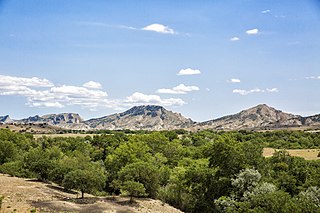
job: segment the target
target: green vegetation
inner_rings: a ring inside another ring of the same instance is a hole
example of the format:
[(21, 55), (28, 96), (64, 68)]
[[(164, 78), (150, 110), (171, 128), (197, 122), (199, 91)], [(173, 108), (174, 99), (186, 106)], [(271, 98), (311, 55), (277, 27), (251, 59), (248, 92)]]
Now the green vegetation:
[(3, 195), (0, 195), (0, 211), (2, 207), (2, 204), (4, 197)]
[[(121, 194), (130, 196), (131, 203), (134, 197), (147, 197), (160, 199), (186, 212), (320, 212), (320, 160), (307, 161), (299, 157), (293, 157), (281, 149), (290, 148), (300, 149), (305, 148), (320, 148), (320, 133), (310, 133), (298, 131), (281, 131), (259, 132), (246, 131), (232, 132), (224, 132), (202, 131), (193, 133), (181, 130), (173, 131), (151, 132), (115, 131), (111, 133), (82, 137), (43, 137), (36, 139), (30, 134), (15, 133), (3, 128), (0, 132), (0, 172), (20, 177), (36, 178), (43, 181), (52, 181), (68, 189), (80, 190), (83, 198), (84, 193), (100, 194), (105, 193), (112, 195)], [(280, 149), (271, 158), (264, 158), (261, 151), (265, 147)]]

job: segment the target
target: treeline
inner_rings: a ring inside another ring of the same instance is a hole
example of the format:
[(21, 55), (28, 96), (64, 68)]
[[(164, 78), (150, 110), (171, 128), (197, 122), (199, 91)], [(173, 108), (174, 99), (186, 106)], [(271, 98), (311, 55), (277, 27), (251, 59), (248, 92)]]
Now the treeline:
[(250, 132), (252, 131), (224, 132), (202, 131), (193, 133), (181, 130), (175, 131), (127, 133), (118, 131), (108, 134), (71, 138), (58, 137), (54, 138), (44, 137), (35, 140), (31, 134), (14, 133), (8, 130), (0, 130), (0, 172), (20, 177), (36, 178), (45, 181), (51, 181), (69, 189), (75, 189), (85, 193), (90, 193), (98, 195), (113, 195), (124, 194), (134, 197), (147, 197), (160, 199), (186, 212), (320, 212), (320, 161), (307, 161), (302, 158), (289, 156), (285, 151), (279, 151), (271, 158), (263, 158), (262, 153), (263, 147), (286, 148), (320, 148), (320, 134), (292, 131)]

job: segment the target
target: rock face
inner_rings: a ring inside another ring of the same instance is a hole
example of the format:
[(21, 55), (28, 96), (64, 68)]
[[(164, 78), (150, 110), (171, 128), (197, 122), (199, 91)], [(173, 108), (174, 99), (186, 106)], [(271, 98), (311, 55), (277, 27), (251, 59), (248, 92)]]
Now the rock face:
[(0, 123), (6, 124), (11, 123), (13, 123), (13, 121), (10, 117), (9, 115), (4, 115), (6, 116), (0, 116)]
[(53, 124), (62, 124), (66, 123), (71, 124), (77, 124), (82, 123), (83, 120), (82, 119), (79, 115), (80, 114), (70, 113), (62, 113), (60, 114), (50, 114), (42, 116), (43, 119), (48, 121), (52, 123)]
[(143, 130), (161, 130), (180, 129), (187, 128), (191, 127), (194, 123), (191, 119), (187, 119), (180, 114), (169, 111), (164, 108), (160, 106), (152, 105), (145, 105), (141, 106), (136, 106), (122, 113), (119, 113), (95, 119), (91, 119), (84, 122), (92, 128), (97, 129), (103, 129), (116, 130), (120, 129)]
[(320, 114), (316, 115), (305, 117), (303, 119), (303, 124), (309, 126), (320, 126)]
[(288, 127), (298, 127), (304, 125), (304, 118), (300, 116), (282, 112), (266, 105), (267, 104), (261, 104), (249, 109), (245, 110), (233, 115), (225, 116), (221, 118), (216, 119), (200, 123), (197, 128), (203, 129), (210, 128), (208, 129), (225, 130), (253, 129), (279, 128)]

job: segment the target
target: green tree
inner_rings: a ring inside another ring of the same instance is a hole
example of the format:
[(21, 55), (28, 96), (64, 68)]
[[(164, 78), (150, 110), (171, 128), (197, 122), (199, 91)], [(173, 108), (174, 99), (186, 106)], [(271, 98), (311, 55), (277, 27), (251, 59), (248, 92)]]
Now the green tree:
[(130, 197), (130, 203), (134, 202), (133, 201), (133, 197), (144, 196), (146, 195), (145, 190), (145, 188), (143, 184), (135, 181), (125, 181), (120, 187), (123, 192), (128, 194)]
[(17, 155), (17, 150), (13, 142), (7, 141), (2, 141), (0, 138), (0, 165), (4, 163), (8, 162), (12, 160), (14, 160)]
[(38, 179), (44, 181), (48, 180), (50, 171), (53, 167), (53, 163), (50, 158), (49, 152), (44, 150), (40, 148), (34, 148), (36, 149), (32, 149), (25, 155), (24, 160), (25, 166), (29, 171), (33, 172)]
[(102, 189), (105, 185), (106, 177), (104, 169), (99, 165), (95, 163), (89, 163), (86, 168), (82, 169), (76, 169), (66, 174), (62, 183), (63, 186), (68, 189), (75, 189), (80, 191), (81, 193), (81, 198), (85, 197), (84, 196), (84, 193), (93, 193), (97, 191)]
[(143, 185), (148, 196), (154, 198), (156, 197), (159, 186), (159, 169), (151, 163), (147, 162), (139, 161), (134, 163), (133, 163), (126, 166), (121, 169), (118, 174), (120, 180), (124, 182), (129, 181), (135, 181), (140, 183), (143, 184)]

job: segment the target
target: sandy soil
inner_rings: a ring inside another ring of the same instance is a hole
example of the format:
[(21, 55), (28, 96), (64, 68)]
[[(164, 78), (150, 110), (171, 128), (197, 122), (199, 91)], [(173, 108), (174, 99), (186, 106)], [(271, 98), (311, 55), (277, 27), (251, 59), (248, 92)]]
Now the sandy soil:
[(75, 192), (66, 192), (61, 188), (55, 185), (39, 182), (32, 180), (13, 177), (7, 176), (9, 175), (0, 174), (0, 194), (6, 198), (4, 198), (0, 212), (28, 212), (36, 210), (36, 212), (81, 212), (85, 213), (89, 212), (93, 213), (96, 212), (117, 213), (134, 212), (149, 213), (153, 212), (158, 213), (180, 213), (182, 212), (158, 200), (146, 199), (135, 199), (135, 203), (131, 204), (129, 202), (129, 198), (125, 197), (96, 197), (86, 194), (84, 199), (77, 199), (79, 193)]

